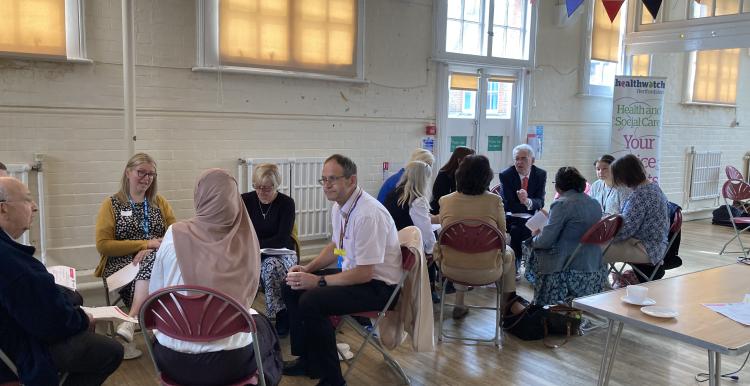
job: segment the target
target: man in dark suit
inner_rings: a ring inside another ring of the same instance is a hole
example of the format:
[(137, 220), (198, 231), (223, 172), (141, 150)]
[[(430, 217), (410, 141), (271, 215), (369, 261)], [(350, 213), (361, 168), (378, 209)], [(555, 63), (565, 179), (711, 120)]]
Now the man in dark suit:
[(516, 271), (519, 272), (520, 264), (522, 255), (521, 242), (531, 236), (531, 232), (525, 225), (527, 218), (517, 216), (525, 214), (532, 215), (538, 210), (544, 207), (546, 176), (546, 171), (533, 165), (534, 161), (534, 151), (528, 144), (520, 144), (513, 149), (514, 164), (503, 171), (499, 174), (503, 202), (506, 212), (510, 212), (516, 216), (507, 216), (506, 221), (511, 238), (511, 245), (516, 257)]

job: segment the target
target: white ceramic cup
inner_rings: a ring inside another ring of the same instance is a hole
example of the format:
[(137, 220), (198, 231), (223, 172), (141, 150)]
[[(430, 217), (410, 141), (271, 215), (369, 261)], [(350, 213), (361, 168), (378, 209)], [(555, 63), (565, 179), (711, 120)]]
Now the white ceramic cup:
[(648, 289), (647, 287), (636, 285), (630, 285), (626, 287), (627, 297), (632, 301), (637, 303), (641, 303), (645, 301), (647, 297)]

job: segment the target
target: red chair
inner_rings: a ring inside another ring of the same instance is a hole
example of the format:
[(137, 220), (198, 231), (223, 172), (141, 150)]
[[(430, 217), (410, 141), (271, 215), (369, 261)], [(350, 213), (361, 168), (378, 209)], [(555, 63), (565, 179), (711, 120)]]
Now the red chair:
[[(380, 310), (361, 312), (348, 315), (342, 315), (341, 320), (351, 327), (365, 339), (351, 359), (347, 360), (343, 352), (338, 352), (348, 366), (347, 370), (344, 374), (344, 379), (348, 376), (362, 353), (365, 346), (369, 344), (383, 355), (384, 359), (394, 373), (406, 384), (410, 384), (410, 380), (403, 369), (398, 363), (373, 335), (380, 323), (387, 314), (391, 312), (390, 309), (396, 297), (400, 292), (408, 276), (416, 264), (417, 256), (421, 255), (421, 250), (414, 250), (401, 245), (402, 263), (402, 274), (400, 279), (393, 291), (384, 308)], [(375, 321), (372, 325), (372, 329), (366, 330), (354, 317), (359, 317), (368, 318)], [(399, 234), (406, 231), (410, 232), (415, 231), (419, 234), (418, 228), (411, 226), (400, 230)], [(342, 324), (338, 324), (337, 329), (341, 328)], [(421, 246), (421, 235), (419, 243)]]
[(256, 383), (265, 386), (265, 382), (256, 324), (248, 311), (235, 300), (215, 290), (198, 286), (181, 285), (164, 288), (152, 294), (145, 300), (139, 315), (139, 323), (143, 330), (147, 348), (162, 385), (171, 386), (177, 384), (160, 371), (154, 357), (153, 346), (153, 338), (148, 336), (147, 331), (157, 330), (161, 333), (172, 338), (192, 342), (208, 342), (226, 338), (240, 332), (251, 333), (257, 368), (256, 373), (230, 385), (237, 386)]
[(502, 184), (498, 183), (500, 184), (494, 185), (494, 186), (490, 188), (490, 192), (499, 196), (502, 197), (503, 190), (502, 188)]
[(563, 266), (563, 272), (569, 266), (577, 255), (577, 254), (584, 245), (599, 245), (602, 249), (602, 255), (606, 252), (613, 239), (622, 225), (623, 220), (621, 216), (617, 214), (605, 217), (596, 223), (585, 233), (581, 237), (579, 244)]
[[(442, 293), (440, 307), (438, 341), (442, 342), (444, 338), (480, 342), (490, 342), (499, 347), (501, 343), (500, 327), (501, 317), (501, 299), (502, 289), (499, 281), (503, 273), (501, 269), (497, 275), (479, 280), (470, 279), (466, 277), (456, 277), (445, 264), (445, 262), (452, 250), (466, 254), (487, 254), (487, 256), (494, 256), (505, 253), (506, 244), (504, 235), (495, 225), (478, 220), (466, 219), (448, 225), (441, 230), (438, 240), (438, 246), (441, 252), (441, 271), (443, 278)], [(484, 339), (461, 336), (452, 336), (445, 333), (443, 329), (443, 318), (445, 305), (456, 306), (445, 302), (448, 281), (465, 286), (480, 286), (492, 284), (496, 284), (496, 302), (495, 307), (490, 307), (471, 305), (464, 305), (469, 308), (496, 310), (496, 316), (494, 337), (490, 339)]]
[[(744, 232), (750, 229), (750, 216), (738, 217), (733, 216), (732, 209), (734, 203), (750, 200), (750, 184), (737, 180), (727, 180), (722, 187), (722, 193), (730, 218), (735, 234), (730, 240), (726, 242), (720, 252), (720, 255), (724, 253), (727, 246), (736, 239), (740, 242), (741, 251), (737, 252), (726, 252), (729, 253), (743, 253), (742, 259), (746, 260), (750, 251), (750, 247), (745, 247), (740, 236)], [(744, 229), (738, 229), (738, 225), (745, 225)], [(745, 204), (743, 203), (743, 208), (746, 209)]]
[(744, 181), (744, 179), (740, 171), (736, 168), (730, 165), (729, 165), (725, 167), (725, 172), (729, 180), (735, 180)]

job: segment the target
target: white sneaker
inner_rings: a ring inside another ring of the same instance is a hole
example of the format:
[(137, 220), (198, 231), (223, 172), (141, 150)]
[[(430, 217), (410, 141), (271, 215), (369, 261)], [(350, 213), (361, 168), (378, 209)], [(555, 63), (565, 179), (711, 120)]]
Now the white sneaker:
[(139, 358), (142, 354), (142, 352), (136, 348), (135, 343), (130, 342), (132, 343), (123, 343), (124, 351), (124, 355), (123, 359), (127, 360)]
[(116, 334), (121, 337), (127, 342), (132, 342), (134, 335), (135, 323), (127, 322), (123, 322), (118, 325), (116, 330)]

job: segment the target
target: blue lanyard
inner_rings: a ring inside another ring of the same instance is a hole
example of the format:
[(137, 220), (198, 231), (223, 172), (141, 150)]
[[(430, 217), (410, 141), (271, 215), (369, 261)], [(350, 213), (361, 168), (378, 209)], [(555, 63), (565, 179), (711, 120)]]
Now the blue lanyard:
[[(142, 225), (145, 237), (148, 238), (150, 229), (149, 218), (149, 206), (147, 198), (144, 198), (144, 217), (142, 223)], [(128, 197), (131, 205), (131, 211), (135, 214), (135, 205), (131, 197)]]

